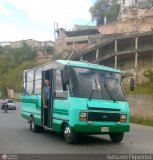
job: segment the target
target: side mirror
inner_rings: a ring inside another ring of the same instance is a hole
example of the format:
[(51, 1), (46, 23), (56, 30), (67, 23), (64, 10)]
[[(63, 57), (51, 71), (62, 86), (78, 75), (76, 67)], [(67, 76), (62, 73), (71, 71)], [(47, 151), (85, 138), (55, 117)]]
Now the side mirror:
[(68, 95), (67, 91), (55, 91), (55, 97), (59, 99), (67, 99)]
[(61, 73), (63, 85), (65, 85), (69, 84), (69, 74), (67, 70), (63, 70)]
[(135, 87), (135, 81), (132, 77), (130, 80), (130, 91), (134, 91)]

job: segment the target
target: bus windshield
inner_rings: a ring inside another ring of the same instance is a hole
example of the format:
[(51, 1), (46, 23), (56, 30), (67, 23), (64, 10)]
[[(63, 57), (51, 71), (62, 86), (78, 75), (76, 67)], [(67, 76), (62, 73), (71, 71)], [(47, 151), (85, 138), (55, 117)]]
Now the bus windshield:
[(99, 70), (86, 68), (71, 67), (70, 70), (70, 75), (71, 79), (70, 84), (70, 96), (75, 97), (85, 98), (94, 99), (110, 100), (117, 101), (123, 101), (127, 100), (125, 98), (123, 82), (121, 76), (121, 74), (119, 73), (112, 72)]

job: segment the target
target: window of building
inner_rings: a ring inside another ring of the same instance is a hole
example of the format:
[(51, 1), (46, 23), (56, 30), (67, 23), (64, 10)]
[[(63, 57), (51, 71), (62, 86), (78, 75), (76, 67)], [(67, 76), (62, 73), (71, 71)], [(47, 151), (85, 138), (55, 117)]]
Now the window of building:
[(76, 41), (75, 44), (87, 44), (88, 42), (88, 40), (83, 40), (85, 41)]
[(73, 45), (73, 42), (68, 42), (65, 44), (69, 45)]

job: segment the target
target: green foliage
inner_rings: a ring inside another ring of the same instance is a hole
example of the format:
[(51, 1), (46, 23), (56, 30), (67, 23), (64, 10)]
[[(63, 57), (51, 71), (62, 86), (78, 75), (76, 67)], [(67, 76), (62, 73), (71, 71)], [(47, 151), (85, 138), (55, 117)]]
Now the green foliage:
[(153, 69), (148, 69), (144, 71), (143, 76), (146, 78), (148, 83), (147, 82), (148, 86), (150, 86), (153, 90)]
[(47, 55), (52, 55), (54, 52), (54, 47), (48, 46), (47, 45), (46, 50)]
[(9, 70), (7, 72), (2, 75), (0, 75), (1, 79), (0, 80), (0, 89), (2, 92), (4, 97), (5, 96), (7, 95), (7, 88), (12, 89), (16, 92), (21, 92), (22, 88), (22, 83), (23, 71), (27, 69), (29, 69), (40, 65), (44, 62), (37, 62), (36, 60), (32, 60), (30, 61), (26, 61), (14, 68), (9, 68)]
[(35, 58), (36, 56), (36, 51), (28, 46), (29, 45), (23, 44), (23, 47), (19, 48), (4, 48), (0, 49), (0, 74), (7, 72), (10, 68), (13, 68), (17, 66), (22, 63), (22, 62), (31, 60)]
[(127, 86), (125, 87), (126, 93), (127, 94), (131, 94), (129, 95), (135, 94), (133, 95), (141, 94), (143, 95), (148, 94), (146, 95), (150, 94), (149, 95), (153, 94), (153, 89), (147, 86), (135, 86), (135, 90), (134, 91), (130, 91), (130, 90), (129, 86)]
[[(126, 89), (126, 94), (135, 94), (133, 95), (138, 94), (144, 94), (142, 95), (147, 94), (151, 94), (152, 96), (153, 92), (153, 68), (149, 68), (151, 69), (146, 69), (142, 74), (140, 77), (139, 76), (136, 82), (135, 90), (134, 91), (130, 91), (130, 89), (129, 84), (126, 84), (125, 91)], [(143, 79), (142, 77), (143, 75)]]
[(3, 96), (6, 96), (7, 94), (7, 89), (14, 89), (15, 92), (21, 92), (21, 87), (23, 70), (33, 67), (36, 65), (37, 65), (34, 60), (36, 56), (36, 51), (31, 48), (25, 44), (20, 48), (15, 48), (15, 49), (7, 47), (3, 48), (0, 48), (0, 91), (2, 92)]
[(153, 119), (147, 119), (141, 118), (131, 117), (130, 120), (131, 123), (142, 124), (142, 125), (153, 126)]
[(110, 22), (116, 20), (119, 14), (120, 9), (120, 5), (116, 2), (119, 2), (116, 0), (112, 0), (110, 4), (110, 1), (106, 0), (96, 0), (96, 1), (92, 7), (90, 8), (89, 12), (91, 13), (92, 19), (92, 20), (97, 22), (97, 25), (104, 24), (104, 18), (105, 16), (107, 18), (107, 22)]

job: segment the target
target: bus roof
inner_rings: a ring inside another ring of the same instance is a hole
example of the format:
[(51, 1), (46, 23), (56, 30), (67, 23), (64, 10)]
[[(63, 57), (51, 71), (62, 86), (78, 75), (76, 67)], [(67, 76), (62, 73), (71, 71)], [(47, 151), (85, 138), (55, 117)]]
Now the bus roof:
[(116, 69), (108, 67), (102, 65), (94, 64), (84, 61), (76, 61), (62, 60), (57, 60), (57, 62), (64, 64), (62, 65), (71, 66), (85, 68), (97, 69), (102, 70), (114, 72), (123, 73), (123, 71)]
[(58, 63), (57, 64), (57, 66), (60, 65), (67, 66), (71, 66), (83, 68), (88, 68), (101, 70), (108, 71), (112, 72), (123, 73), (123, 71), (116, 69), (104, 66), (103, 65), (93, 64), (86, 61), (79, 61), (63, 60), (58, 60), (44, 64), (40, 66), (35, 67), (24, 71), (24, 72), (28, 72), (28, 71), (36, 69), (41, 67), (50, 65)]

